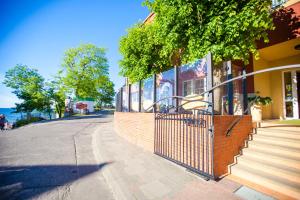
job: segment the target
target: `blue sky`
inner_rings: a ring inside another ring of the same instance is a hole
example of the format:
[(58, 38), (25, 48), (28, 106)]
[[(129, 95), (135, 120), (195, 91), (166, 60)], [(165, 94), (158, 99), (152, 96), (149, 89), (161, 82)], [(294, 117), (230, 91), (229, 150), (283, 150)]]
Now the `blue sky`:
[(12, 107), (18, 100), (11, 91), (2, 84), (5, 72), (17, 64), (25, 64), (38, 69), (41, 75), (49, 79), (59, 70), (63, 54), (66, 49), (77, 46), (84, 43), (92, 43), (100, 47), (108, 48), (107, 55), (110, 67), (110, 76), (115, 85), (115, 89), (119, 88), (124, 82), (124, 78), (119, 76), (118, 62), (121, 58), (118, 49), (118, 45), (120, 37), (125, 34), (127, 29), (140, 20), (144, 20), (149, 13), (148, 9), (141, 5), (144, 0), (47, 0), (0, 0), (0, 87), (0, 107)]

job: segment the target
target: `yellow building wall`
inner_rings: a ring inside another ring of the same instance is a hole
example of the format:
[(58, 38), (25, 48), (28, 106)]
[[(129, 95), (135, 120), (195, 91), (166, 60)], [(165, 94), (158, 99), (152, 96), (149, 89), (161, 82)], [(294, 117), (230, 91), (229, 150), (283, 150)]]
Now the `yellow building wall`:
[[(255, 92), (259, 92), (259, 95), (262, 96), (271, 96), (270, 76), (270, 73), (263, 73), (254, 76), (254, 84)], [(269, 67), (270, 65), (271, 64), (267, 61), (261, 58), (258, 60), (257, 60), (254, 59), (253, 65), (254, 63), (254, 71), (256, 71), (264, 69)], [(267, 106), (263, 107), (262, 114), (263, 119), (266, 119), (271, 118), (271, 109), (272, 105)]]
[[(281, 71), (275, 71), (263, 74), (255, 75), (254, 80), (254, 85), (255, 91), (259, 91), (261, 96), (270, 96), (273, 100), (272, 105), (263, 107), (263, 119), (284, 119), (283, 106), (283, 89), (282, 74), (284, 70)], [(267, 61), (262, 58), (258, 60), (254, 60), (254, 71), (272, 67), (288, 65), (295, 64), (300, 64), (300, 55), (296, 55), (294, 56), (288, 57), (281, 59), (271, 61)]]

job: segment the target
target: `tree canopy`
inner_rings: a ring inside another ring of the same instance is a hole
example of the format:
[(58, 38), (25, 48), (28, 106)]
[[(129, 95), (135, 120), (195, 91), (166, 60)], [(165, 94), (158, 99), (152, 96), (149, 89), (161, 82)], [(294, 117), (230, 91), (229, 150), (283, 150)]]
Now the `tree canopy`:
[(62, 112), (64, 108), (65, 92), (64, 86), (57, 81), (60, 79), (57, 79), (47, 83), (45, 83), (44, 78), (39, 74), (37, 70), (31, 67), (24, 65), (17, 65), (13, 68), (8, 70), (5, 75), (5, 79), (3, 83), (8, 87), (12, 88), (14, 93), (22, 102), (16, 104), (16, 112), (24, 112), (28, 114), (28, 117), (30, 117), (30, 113), (35, 110), (47, 113), (49, 114), (49, 118), (51, 119), (52, 110), (52, 105), (54, 105), (56, 111), (61, 118)]
[(147, 77), (151, 74), (159, 72), (167, 69), (171, 66), (184, 64), (205, 56), (208, 52), (212, 52), (215, 62), (219, 62), (223, 60), (241, 60), (247, 63), (251, 54), (258, 58), (258, 54), (256, 42), (261, 39), (268, 43), (267, 30), (274, 29), (271, 14), (271, 0), (205, 0), (201, 1), (193, 0), (155, 0), (153, 1), (147, 0), (143, 3), (155, 14), (154, 21), (149, 24), (138, 24), (129, 29), (127, 35), (123, 36), (120, 42), (120, 51), (124, 58), (120, 61), (121, 75), (126, 76), (132, 81), (136, 81)]
[(15, 67), (7, 71), (5, 75), (5, 79), (3, 83), (8, 87), (12, 88), (14, 93), (18, 98), (22, 100), (22, 102), (16, 105), (16, 110), (19, 112), (31, 112), (35, 109), (39, 110), (43, 110), (45, 103), (45, 98), (43, 90), (44, 84), (44, 78), (39, 74), (37, 70), (29, 67), (25, 65), (16, 65)]
[(6, 72), (4, 83), (7, 87), (13, 88), (13, 92), (22, 102), (16, 105), (16, 112), (24, 112), (28, 114), (27, 116), (30, 117), (30, 113), (35, 110), (48, 113), (50, 119), (54, 109), (60, 118), (61, 116), (62, 118), (65, 107), (65, 100), (69, 94), (81, 98), (94, 98), (100, 106), (103, 104), (111, 104), (115, 95), (113, 82), (110, 81), (108, 71), (109, 68), (107, 59), (105, 55), (105, 49), (96, 46), (91, 44), (84, 44), (76, 48), (71, 48), (66, 51), (63, 59), (62, 70), (58, 72), (58, 75), (51, 80), (46, 82), (36, 69), (23, 65), (17, 65)]
[(62, 78), (62, 81), (65, 86), (70, 89), (73, 94), (78, 97), (85, 98), (94, 98), (98, 100), (103, 97), (103, 93), (105, 93), (107, 97), (114, 97), (114, 90), (111, 90), (111, 86), (113, 89), (113, 83), (109, 80), (108, 71), (109, 65), (105, 53), (106, 53), (104, 48), (100, 48), (92, 44), (83, 44), (76, 48), (71, 48), (65, 52), (63, 63), (62, 65), (63, 69), (60, 74)]

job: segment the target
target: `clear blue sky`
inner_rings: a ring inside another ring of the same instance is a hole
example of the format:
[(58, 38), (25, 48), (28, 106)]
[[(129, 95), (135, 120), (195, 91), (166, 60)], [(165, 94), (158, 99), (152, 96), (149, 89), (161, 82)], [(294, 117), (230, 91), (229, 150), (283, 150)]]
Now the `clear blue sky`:
[(115, 89), (119, 88), (124, 82), (124, 78), (119, 76), (118, 62), (121, 58), (118, 49), (118, 45), (120, 37), (125, 34), (127, 29), (135, 23), (146, 18), (149, 13), (148, 8), (141, 5), (144, 0), (47, 0), (0, 0), (0, 107), (12, 107), (18, 101), (11, 91), (2, 84), (5, 72), (17, 64), (25, 64), (36, 68), (46, 79), (50, 79), (59, 70), (64, 51), (71, 47), (75, 47), (83, 43), (92, 43), (98, 46), (108, 48), (107, 56), (109, 60), (110, 68), (110, 76), (115, 85)]

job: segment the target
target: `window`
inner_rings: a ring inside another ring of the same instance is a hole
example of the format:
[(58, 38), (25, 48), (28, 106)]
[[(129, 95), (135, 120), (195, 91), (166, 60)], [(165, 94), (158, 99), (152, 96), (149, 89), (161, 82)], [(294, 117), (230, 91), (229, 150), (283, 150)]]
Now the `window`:
[(192, 94), (192, 80), (188, 80), (190, 81), (184, 81), (183, 84), (183, 89), (184, 93), (183, 91), (184, 96), (187, 96)]
[(205, 89), (205, 84), (204, 79), (197, 79), (199, 80), (194, 80), (194, 94), (200, 94), (204, 92), (205, 91), (204, 87)]
[(200, 94), (204, 92), (205, 90), (205, 80), (207, 79), (203, 78), (201, 79), (197, 79), (185, 81), (183, 83), (183, 96), (193, 95), (196, 94)]

